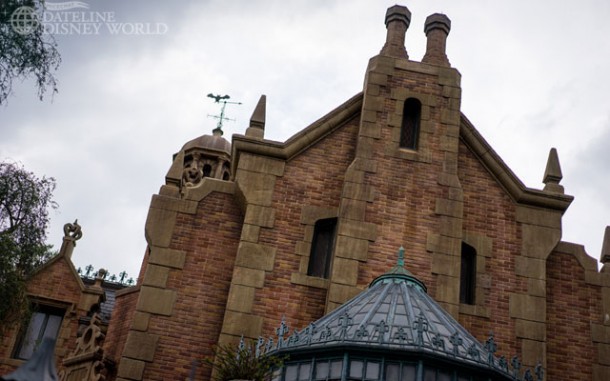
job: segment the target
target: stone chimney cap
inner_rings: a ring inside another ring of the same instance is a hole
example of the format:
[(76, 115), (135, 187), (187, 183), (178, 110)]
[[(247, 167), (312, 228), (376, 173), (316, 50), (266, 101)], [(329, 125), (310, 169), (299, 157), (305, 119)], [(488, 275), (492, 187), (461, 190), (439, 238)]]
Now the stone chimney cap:
[(411, 13), (406, 6), (395, 5), (389, 8), (388, 7), (385, 18), (385, 24), (387, 28), (388, 24), (394, 21), (401, 21), (405, 23), (408, 29), (410, 23), (411, 17)]
[(449, 33), (451, 26), (451, 20), (444, 14), (439, 13), (435, 13), (429, 16), (428, 16), (425, 22), (424, 31), (427, 35), (430, 30), (439, 29), (444, 30), (446, 34), (450, 34)]

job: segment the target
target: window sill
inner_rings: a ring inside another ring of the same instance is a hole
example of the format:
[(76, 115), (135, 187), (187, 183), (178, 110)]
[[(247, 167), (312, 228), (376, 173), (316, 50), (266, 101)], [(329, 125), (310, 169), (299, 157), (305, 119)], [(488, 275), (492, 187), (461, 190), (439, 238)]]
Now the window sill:
[(476, 305), (460, 304), (459, 309), (459, 313), (462, 314), (488, 318), (490, 317), (489, 312), (487, 308), (482, 306)]
[(291, 278), (291, 283), (311, 287), (323, 289), (328, 289), (329, 285), (329, 280), (322, 278), (310, 276), (300, 273), (292, 273)]

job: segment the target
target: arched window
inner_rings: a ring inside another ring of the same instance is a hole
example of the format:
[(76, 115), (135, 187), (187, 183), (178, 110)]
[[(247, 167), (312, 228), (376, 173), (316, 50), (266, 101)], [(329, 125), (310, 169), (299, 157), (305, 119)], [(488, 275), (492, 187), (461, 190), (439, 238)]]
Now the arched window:
[(400, 148), (417, 149), (421, 114), (421, 102), (417, 99), (413, 98), (409, 98), (404, 102), (400, 139)]
[(222, 179), (226, 181), (229, 181), (230, 177), (229, 173), (228, 171), (224, 171), (223, 176), (223, 178)]
[(324, 278), (329, 278), (330, 265), (334, 243), (335, 231), (337, 222), (337, 218), (326, 219), (318, 220), (315, 224), (307, 275)]
[(473, 305), (475, 302), (476, 276), (476, 250), (471, 246), (463, 242), (462, 241), (461, 250), (461, 261), (460, 284), (460, 303)]
[(211, 165), (207, 164), (206, 163), (203, 167), (203, 177), (209, 177), (211, 174), (212, 169)]

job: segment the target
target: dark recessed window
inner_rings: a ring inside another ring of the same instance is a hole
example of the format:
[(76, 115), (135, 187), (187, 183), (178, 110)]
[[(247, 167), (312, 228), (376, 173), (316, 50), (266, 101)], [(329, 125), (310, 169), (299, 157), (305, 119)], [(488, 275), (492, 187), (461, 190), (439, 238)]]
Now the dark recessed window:
[(409, 98), (404, 102), (400, 139), (400, 148), (417, 149), (418, 139), (420, 126), (421, 110), (421, 102), (417, 99), (413, 98)]
[(463, 242), (462, 241), (461, 250), (461, 261), (460, 284), (460, 303), (473, 305), (475, 302), (476, 276), (476, 250), (471, 246)]
[(63, 309), (41, 305), (37, 305), (31, 317), (30, 321), (26, 330), (22, 333), (15, 352), (15, 358), (25, 360), (29, 359), (33, 354), (41, 343), (44, 338), (57, 338), (65, 311)]
[(314, 277), (328, 278), (329, 276), (330, 265), (334, 243), (335, 231), (337, 222), (337, 218), (326, 219), (318, 220), (315, 225), (309, 261), (308, 271), (307, 274)]
[(210, 177), (212, 169), (211, 165), (207, 164), (206, 163), (203, 167), (203, 177)]

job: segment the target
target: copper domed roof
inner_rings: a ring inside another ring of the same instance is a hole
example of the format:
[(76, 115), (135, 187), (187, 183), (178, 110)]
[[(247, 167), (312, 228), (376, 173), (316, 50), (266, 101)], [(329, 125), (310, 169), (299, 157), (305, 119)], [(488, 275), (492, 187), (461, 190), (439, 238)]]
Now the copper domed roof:
[(203, 135), (188, 142), (182, 147), (182, 151), (187, 151), (194, 148), (224, 152), (230, 155), (231, 153), (231, 143), (222, 137), (222, 131), (216, 128), (213, 135)]

